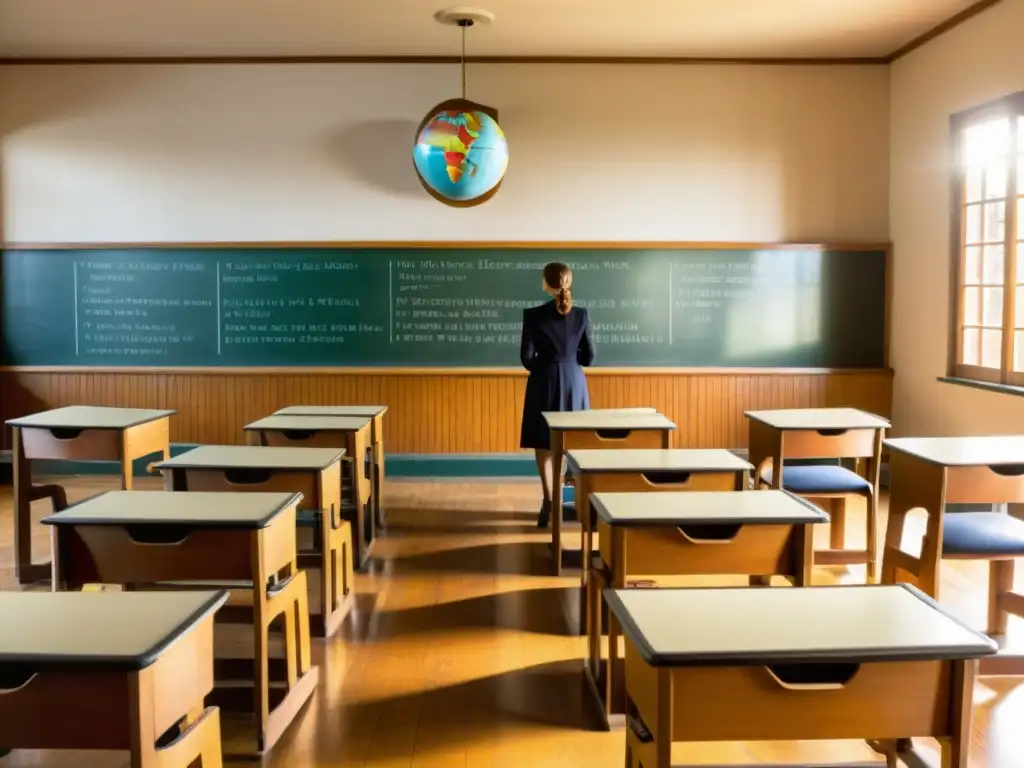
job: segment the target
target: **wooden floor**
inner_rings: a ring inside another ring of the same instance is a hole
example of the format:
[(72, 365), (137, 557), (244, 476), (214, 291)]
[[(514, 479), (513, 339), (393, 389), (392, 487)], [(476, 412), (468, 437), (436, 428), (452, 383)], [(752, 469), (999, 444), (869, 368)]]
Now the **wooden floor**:
[[(531, 525), (539, 503), (539, 486), (531, 483), (398, 483), (387, 487), (390, 528), (375, 550), (373, 573), (359, 576), (357, 608), (336, 640), (315, 642), (314, 660), (321, 668), (321, 685), (315, 697), (263, 764), (277, 768), (401, 767), (406, 768), (562, 767), (620, 768), (624, 761), (624, 734), (597, 731), (581, 674), (586, 642), (568, 631), (576, 623), (576, 577), (552, 577), (544, 537)], [(1024, 767), (1024, 691), (1014, 680), (986, 680), (976, 688), (972, 766), (998, 768)], [(750, 765), (783, 762), (814, 766), (830, 762), (875, 763), (877, 756), (860, 743), (801, 743), (698, 745), (675, 753), (675, 763)], [(945, 565), (942, 602), (974, 626), (984, 627), (986, 569), (974, 564)], [(65, 768), (119, 768), (128, 764), (125, 755), (101, 753), (41, 753), (21, 751), (0, 759), (0, 766), (49, 766)], [(10, 488), (0, 488), (0, 589), (13, 589)], [(69, 479), (70, 496), (77, 499), (113, 486), (107, 479)], [(863, 568), (817, 571), (819, 582), (863, 580)], [(225, 732), (226, 748), (243, 737), (246, 724), (229, 719)], [(47, 532), (40, 526), (34, 542), (39, 559), (48, 553)], [(850, 545), (858, 544), (861, 516), (850, 514)], [(230, 766), (252, 766), (256, 761), (227, 761)], [(1010, 631), (1024, 637), (1024, 627), (1013, 624)], [(140, 487), (159, 487), (147, 479)], [(827, 544), (827, 529), (818, 533)]]

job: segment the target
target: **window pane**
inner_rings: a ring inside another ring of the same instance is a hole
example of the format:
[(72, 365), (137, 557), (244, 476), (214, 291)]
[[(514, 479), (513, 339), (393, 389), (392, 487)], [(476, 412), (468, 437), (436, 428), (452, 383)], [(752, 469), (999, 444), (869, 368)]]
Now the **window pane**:
[(998, 117), (977, 123), (968, 127), (964, 131), (964, 153), (963, 162), (969, 165), (984, 164), (992, 158), (1005, 156), (1009, 152), (1010, 140), (1010, 117)]
[(965, 225), (966, 229), (965, 234), (967, 244), (977, 243), (981, 242), (981, 205), (973, 205), (967, 207), (964, 214), (966, 220)]
[[(979, 166), (969, 166), (965, 172), (965, 202), (979, 202), (982, 198), (982, 168)], [(1024, 162), (1023, 158), (1020, 162)]]
[(1016, 331), (1014, 338), (1014, 356), (1013, 371), (1020, 371), (1024, 370), (1024, 331)]
[(969, 365), (980, 365), (980, 331), (976, 329), (963, 329), (962, 363)]
[(986, 329), (982, 331), (982, 343), (981, 366), (988, 368), (1001, 368), (1001, 355), (1002, 333), (1000, 330), (990, 330)]
[(1004, 246), (1000, 245), (984, 246), (983, 271), (983, 282), (987, 284), (994, 284), (1003, 285), (1005, 281), (1005, 275)]
[(982, 291), (982, 325), (990, 327), (1002, 328), (1003, 312), (1003, 288), (984, 288)]
[(980, 325), (980, 289), (976, 288), (968, 288), (965, 290), (964, 313), (963, 323), (966, 325)]
[(991, 203), (985, 205), (985, 211), (984, 234), (985, 242), (1002, 242), (1005, 238), (1005, 202)]
[(1015, 318), (1014, 325), (1018, 328), (1024, 329), (1024, 286), (1018, 285), (1015, 289), (1015, 301), (1014, 310)]
[(1006, 198), (1007, 171), (1007, 161), (997, 161), (987, 165), (985, 171), (985, 199)]
[(965, 253), (963, 282), (968, 285), (975, 285), (981, 283), (981, 247), (974, 246), (966, 248)]

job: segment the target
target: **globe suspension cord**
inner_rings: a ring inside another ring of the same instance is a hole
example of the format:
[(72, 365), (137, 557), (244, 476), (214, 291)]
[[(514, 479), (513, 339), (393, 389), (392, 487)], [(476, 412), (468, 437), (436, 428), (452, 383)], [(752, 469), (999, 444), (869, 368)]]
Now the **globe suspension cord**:
[(460, 22), (462, 37), (461, 67), (462, 97), (464, 101), (466, 98), (466, 33), (467, 25), (465, 20)]

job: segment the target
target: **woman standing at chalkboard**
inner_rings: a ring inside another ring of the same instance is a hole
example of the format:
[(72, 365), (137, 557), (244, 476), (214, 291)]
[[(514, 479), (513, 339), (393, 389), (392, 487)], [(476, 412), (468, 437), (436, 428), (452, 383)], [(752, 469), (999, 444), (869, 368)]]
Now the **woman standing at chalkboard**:
[(520, 356), (522, 364), (529, 372), (522, 420), (521, 447), (534, 449), (543, 490), (543, 504), (536, 524), (542, 528), (548, 526), (553, 492), (561, 493), (562, 478), (554, 478), (549, 429), (542, 413), (546, 411), (570, 411), (585, 410), (590, 407), (587, 383), (581, 366), (590, 366), (596, 354), (590, 335), (588, 314), (584, 308), (574, 308), (571, 294), (572, 272), (565, 263), (548, 263), (543, 269), (542, 288), (553, 299), (545, 304), (524, 310)]

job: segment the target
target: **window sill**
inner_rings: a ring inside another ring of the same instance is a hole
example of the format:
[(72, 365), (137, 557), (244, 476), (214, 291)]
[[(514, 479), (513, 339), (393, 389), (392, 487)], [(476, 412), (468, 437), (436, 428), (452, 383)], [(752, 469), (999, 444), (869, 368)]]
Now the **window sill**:
[(945, 376), (937, 378), (940, 382), (969, 387), (1003, 394), (1019, 396), (1024, 396), (1024, 387), (999, 383), (956, 377)]

